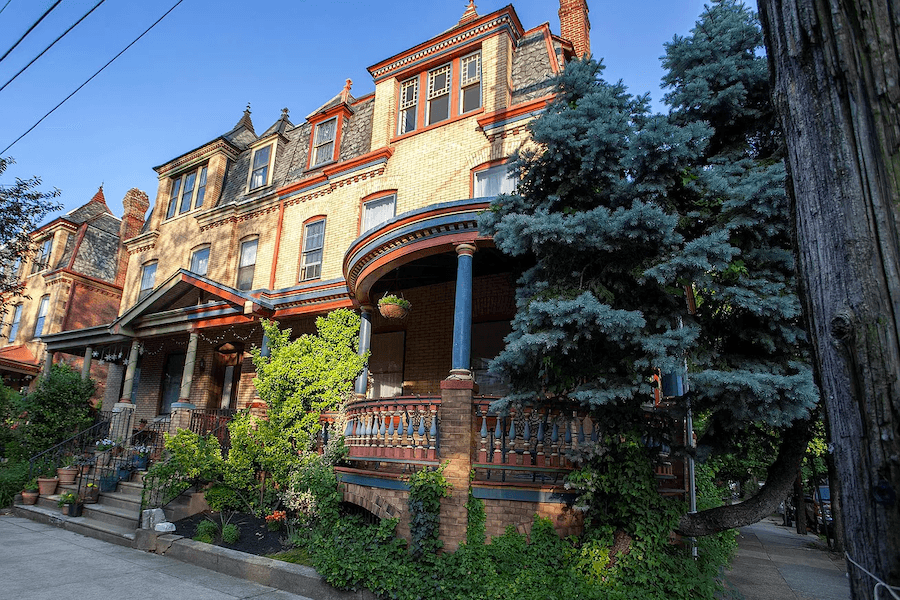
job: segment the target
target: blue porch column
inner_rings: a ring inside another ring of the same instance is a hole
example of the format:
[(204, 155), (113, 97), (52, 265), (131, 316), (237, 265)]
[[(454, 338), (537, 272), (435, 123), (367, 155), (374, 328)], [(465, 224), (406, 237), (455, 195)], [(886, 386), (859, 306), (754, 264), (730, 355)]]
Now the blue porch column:
[(453, 333), (453, 345), (451, 367), (451, 377), (471, 379), (470, 365), (472, 317), (473, 257), (476, 247), (470, 244), (458, 244), (456, 248), (458, 258)]
[[(371, 344), (372, 327), (371, 322), (372, 318), (373, 306), (369, 305), (361, 305), (361, 318), (358, 355), (361, 356), (370, 350)], [(361, 372), (355, 380), (354, 391), (357, 397), (364, 398), (367, 392), (368, 374), (368, 370), (365, 366)]]

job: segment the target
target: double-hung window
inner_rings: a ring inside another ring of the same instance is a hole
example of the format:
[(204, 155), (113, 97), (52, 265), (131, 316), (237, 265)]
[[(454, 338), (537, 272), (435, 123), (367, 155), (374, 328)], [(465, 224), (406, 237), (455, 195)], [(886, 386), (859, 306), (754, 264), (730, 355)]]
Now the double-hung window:
[(427, 112), (426, 123), (430, 125), (448, 119), (450, 115), (451, 64), (447, 64), (428, 72)]
[(516, 180), (515, 175), (506, 164), (500, 165), (474, 172), (474, 197), (478, 198), (483, 197), (491, 197), (496, 196), (502, 193), (511, 193), (515, 190), (516, 184)]
[(49, 299), (49, 295), (44, 295), (40, 301), (39, 308), (35, 325), (33, 338), (38, 338), (42, 336), (45, 321), (48, 310)]
[(258, 245), (258, 238), (241, 242), (239, 259), (237, 289), (241, 290), (248, 290), (252, 289)]
[(314, 141), (312, 167), (314, 167), (334, 160), (335, 143), (337, 124), (337, 118), (333, 118), (316, 125)]
[(273, 145), (269, 144), (255, 150), (253, 154), (249, 188), (251, 190), (266, 186), (269, 182), (269, 175), (270, 157)]
[(460, 112), (464, 113), (481, 108), (481, 52), (462, 57), (460, 63)]
[(400, 88), (399, 117), (398, 134), (403, 134), (415, 130), (416, 124), (418, 105), (418, 78), (413, 78), (402, 83)]
[(324, 241), (325, 219), (321, 219), (307, 224), (305, 226), (301, 261), (300, 280), (305, 281), (319, 278), (321, 275)]
[(39, 254), (35, 259), (32, 265), (31, 273), (34, 274), (42, 270), (46, 269), (49, 265), (51, 249), (52, 249), (52, 237), (49, 237), (42, 241)]
[(177, 214), (183, 214), (202, 206), (204, 201), (208, 167), (203, 166), (198, 169), (179, 176), (172, 180), (166, 214), (166, 219), (171, 219)]
[(142, 266), (139, 296), (138, 297), (138, 301), (142, 300), (147, 296), (151, 294), (154, 288), (158, 262), (153, 262), (147, 263)]
[(210, 246), (204, 247), (196, 250), (192, 253), (190, 271), (199, 275), (204, 276), (208, 273), (208, 267), (210, 251)]
[(12, 343), (16, 340), (20, 322), (22, 309), (22, 304), (17, 304), (13, 309), (13, 313), (11, 325), (8, 338), (10, 343)]
[(361, 232), (365, 232), (386, 222), (395, 216), (396, 196), (392, 194), (384, 197), (375, 199), (368, 201), (363, 204), (363, 210)]

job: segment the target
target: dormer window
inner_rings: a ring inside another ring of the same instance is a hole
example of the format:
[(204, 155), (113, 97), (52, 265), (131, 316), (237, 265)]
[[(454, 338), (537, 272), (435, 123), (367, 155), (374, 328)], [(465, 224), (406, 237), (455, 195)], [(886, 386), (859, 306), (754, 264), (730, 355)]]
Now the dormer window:
[(415, 130), (418, 105), (418, 78), (413, 78), (402, 83), (400, 93), (399, 116), (399, 122), (398, 133), (403, 134)]
[(202, 206), (204, 200), (208, 168), (205, 165), (197, 169), (181, 175), (172, 180), (166, 215), (166, 219), (170, 219), (179, 214), (183, 214)]
[(451, 65), (447, 64), (429, 72), (428, 75), (428, 93), (427, 114), (426, 123), (430, 125), (448, 119), (450, 114)]
[(313, 155), (312, 168), (334, 160), (335, 144), (337, 125), (337, 118), (333, 118), (316, 125), (316, 128), (313, 147)]
[(460, 60), (460, 77), (461, 113), (465, 113), (477, 109), (481, 107), (481, 57), (480, 52), (464, 57)]
[[(427, 128), (479, 110), (483, 108), (482, 87), (482, 64), (480, 50), (453, 60), (400, 82), (398, 113), (397, 135), (409, 134), (419, 128)], [(424, 91), (425, 103), (419, 103), (419, 89)]]
[(49, 267), (50, 255), (52, 247), (52, 237), (49, 237), (41, 242), (40, 252), (32, 264), (31, 274), (34, 274)]
[(250, 176), (249, 189), (250, 191), (266, 186), (269, 182), (270, 160), (272, 152), (272, 143), (254, 150), (252, 160), (252, 168)]

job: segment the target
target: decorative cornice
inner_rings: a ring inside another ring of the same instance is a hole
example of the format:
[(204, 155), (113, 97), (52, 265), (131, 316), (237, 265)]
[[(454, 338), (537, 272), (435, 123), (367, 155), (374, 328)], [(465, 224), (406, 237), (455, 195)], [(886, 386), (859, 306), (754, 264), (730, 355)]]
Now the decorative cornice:
[(123, 244), (127, 252), (131, 255), (151, 249), (155, 246), (156, 241), (160, 234), (157, 230), (152, 230), (139, 235), (124, 241)]
[(370, 73), (377, 83), (384, 78), (426, 59), (440, 54), (457, 46), (501, 29), (510, 29), (514, 40), (518, 40), (523, 34), (523, 29), (511, 7), (507, 7), (495, 13), (454, 34), (448, 33), (432, 42), (426, 42), (399, 56), (390, 58), (368, 68)]
[(234, 160), (240, 154), (239, 150), (224, 138), (219, 137), (212, 142), (160, 166), (153, 168), (157, 171), (159, 179), (169, 177), (181, 170), (187, 169), (203, 159), (205, 159), (217, 152), (223, 152), (229, 159)]

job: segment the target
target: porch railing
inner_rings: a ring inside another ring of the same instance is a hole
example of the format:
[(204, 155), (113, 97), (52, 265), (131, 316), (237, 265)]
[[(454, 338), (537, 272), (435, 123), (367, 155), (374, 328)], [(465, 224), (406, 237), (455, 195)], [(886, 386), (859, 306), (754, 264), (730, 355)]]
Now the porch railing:
[(29, 458), (29, 478), (43, 476), (55, 476), (55, 469), (66, 466), (79, 466), (87, 460), (86, 456), (92, 452), (96, 441), (109, 435), (112, 417), (111, 412), (100, 412), (94, 425), (51, 447)]
[(204, 436), (213, 433), (218, 440), (221, 448), (230, 448), (230, 435), (227, 425), (232, 420), (236, 413), (234, 409), (215, 409), (211, 410), (196, 410), (191, 413), (191, 418), (189, 427), (192, 432), (198, 435)]
[(351, 404), (347, 408), (347, 421), (344, 432), (345, 442), (349, 449), (349, 459), (393, 462), (438, 461), (440, 454), (440, 426), (439, 411), (441, 400), (439, 396), (403, 396), (394, 398), (368, 400)]

